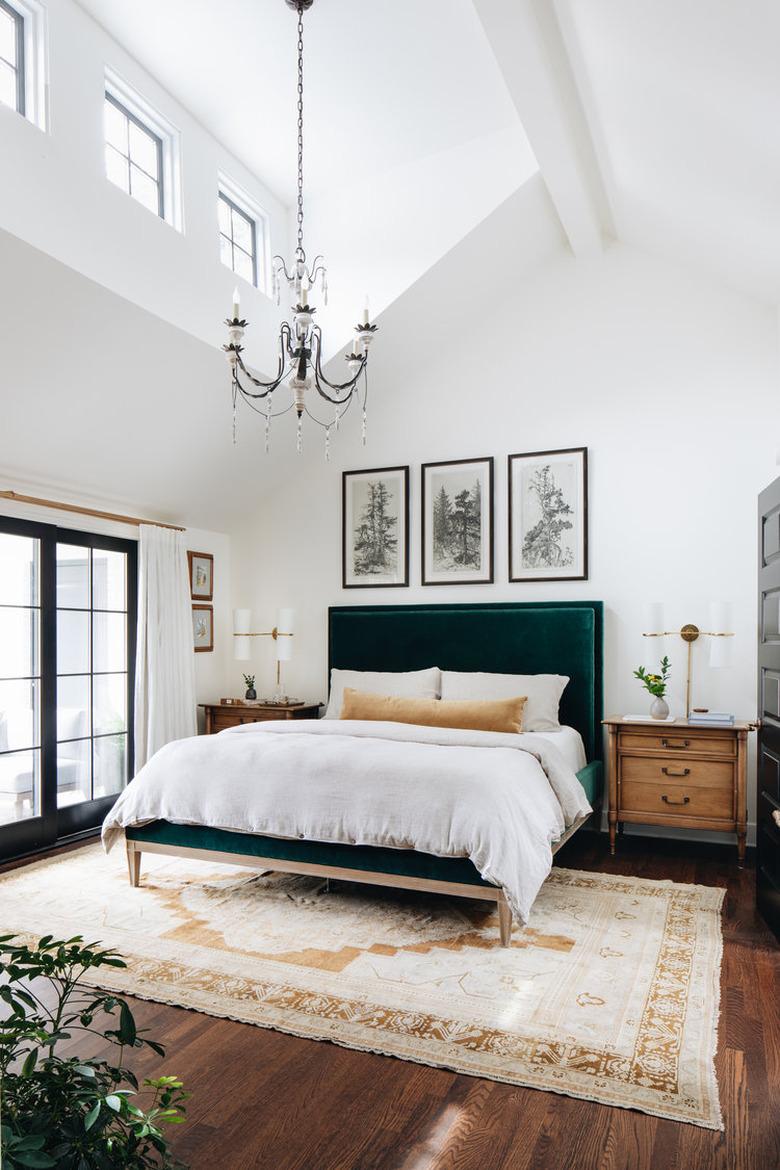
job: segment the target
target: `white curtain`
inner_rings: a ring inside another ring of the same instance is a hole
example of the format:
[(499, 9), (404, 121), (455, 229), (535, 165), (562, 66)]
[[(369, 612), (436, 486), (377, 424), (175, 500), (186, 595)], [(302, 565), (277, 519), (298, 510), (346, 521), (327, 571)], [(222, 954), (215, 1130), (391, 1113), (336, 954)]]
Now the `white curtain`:
[(193, 640), (188, 562), (181, 532), (142, 524), (139, 528), (138, 623), (135, 689), (135, 767), (137, 772), (156, 751), (169, 741), (195, 735), (197, 731)]

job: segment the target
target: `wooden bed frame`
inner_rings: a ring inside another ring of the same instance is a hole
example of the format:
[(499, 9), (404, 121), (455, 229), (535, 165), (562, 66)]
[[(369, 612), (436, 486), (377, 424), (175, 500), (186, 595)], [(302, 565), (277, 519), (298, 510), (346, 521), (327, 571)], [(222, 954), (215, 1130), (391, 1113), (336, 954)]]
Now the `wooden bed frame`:
[[(561, 704), (561, 722), (580, 730), (590, 764), (577, 775), (591, 786), (591, 803), (598, 808), (601, 792), (602, 644), (602, 602), (478, 604), (474, 605), (369, 606), (335, 607), (329, 610), (329, 678), (331, 668), (396, 671), (421, 669), (436, 663), (443, 669), (516, 673), (559, 673), (571, 677)], [(289, 856), (264, 856), (240, 852), (233, 848), (198, 847), (151, 840), (145, 834), (166, 822), (154, 822), (150, 825), (127, 830), (126, 851), (131, 886), (139, 886), (143, 853), (156, 853), (249, 867), (266, 873), (276, 871), (490, 901), (497, 903), (501, 946), (511, 945), (512, 914), (502, 889), (482, 880), (474, 867), (471, 880), (449, 878), (446, 872), (464, 864), (464, 858), (432, 858), (441, 874), (434, 878), (416, 873), (412, 864), (405, 873), (324, 863), (300, 857), (301, 849), (323, 850), (322, 842), (290, 842)], [(237, 834), (211, 830), (209, 840), (222, 837), (232, 845)], [(582, 824), (577, 822), (553, 847), (554, 854)], [(398, 851), (398, 859), (428, 857), (411, 851)], [(275, 839), (272, 846), (284, 848), (284, 842)], [(198, 826), (191, 826), (187, 833), (197, 835)]]

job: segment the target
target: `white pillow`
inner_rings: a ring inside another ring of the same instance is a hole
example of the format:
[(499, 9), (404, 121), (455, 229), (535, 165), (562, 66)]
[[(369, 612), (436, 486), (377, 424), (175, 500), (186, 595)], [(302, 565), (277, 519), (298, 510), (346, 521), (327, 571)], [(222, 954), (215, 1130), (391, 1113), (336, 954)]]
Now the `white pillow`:
[(489, 700), (525, 696), (527, 700), (523, 714), (523, 731), (553, 731), (559, 729), (559, 707), (560, 699), (569, 680), (567, 676), (549, 674), (521, 675), (475, 672), (457, 672), (441, 671), (441, 699), (446, 700)]
[(368, 693), (417, 698), (438, 699), (440, 694), (441, 674), (438, 666), (417, 671), (405, 672), (385, 672), (346, 670), (334, 668), (331, 672), (330, 697), (324, 718), (339, 719), (342, 707), (345, 687), (351, 687)]

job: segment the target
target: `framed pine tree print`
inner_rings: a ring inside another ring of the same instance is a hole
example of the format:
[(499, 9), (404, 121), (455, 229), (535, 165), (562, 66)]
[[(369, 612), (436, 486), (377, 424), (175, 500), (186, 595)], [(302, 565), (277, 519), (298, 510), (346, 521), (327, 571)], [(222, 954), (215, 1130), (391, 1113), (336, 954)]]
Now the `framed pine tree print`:
[(409, 585), (409, 466), (393, 467), (344, 472), (342, 479), (342, 583), (344, 588), (401, 587)]
[(493, 458), (486, 458), (422, 464), (422, 585), (434, 585), (489, 583), (493, 581), (494, 538), (493, 533)]
[(588, 578), (588, 490), (587, 447), (509, 455), (508, 460), (509, 579), (513, 582), (526, 581), (583, 580)]

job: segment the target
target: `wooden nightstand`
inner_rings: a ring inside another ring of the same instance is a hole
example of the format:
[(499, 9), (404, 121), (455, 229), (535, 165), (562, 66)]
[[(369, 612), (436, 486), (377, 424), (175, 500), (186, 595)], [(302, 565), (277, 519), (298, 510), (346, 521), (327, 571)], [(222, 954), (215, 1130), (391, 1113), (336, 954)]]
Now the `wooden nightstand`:
[(630, 722), (618, 715), (604, 720), (609, 732), (608, 761), (610, 849), (615, 854), (616, 828), (625, 822), (735, 832), (737, 837), (738, 863), (743, 865), (745, 852), (747, 735), (755, 726), (748, 722), (739, 722), (728, 728), (693, 725), (682, 719), (669, 723)]
[(293, 719), (317, 719), (320, 704), (277, 704), (247, 703), (240, 700), (233, 703), (198, 704), (205, 710), (205, 734), (212, 734), (241, 724), (261, 721)]

